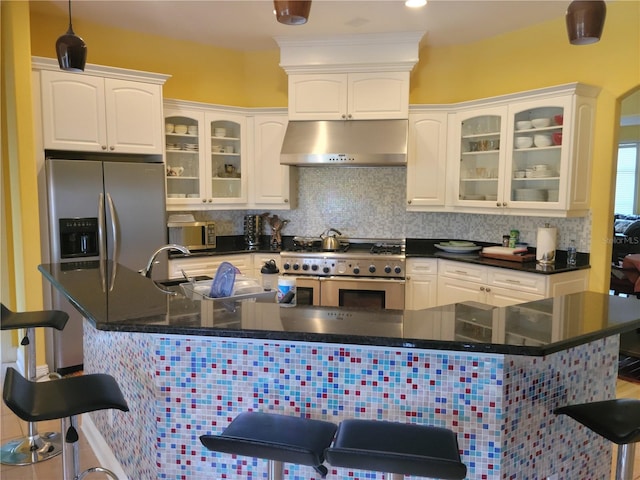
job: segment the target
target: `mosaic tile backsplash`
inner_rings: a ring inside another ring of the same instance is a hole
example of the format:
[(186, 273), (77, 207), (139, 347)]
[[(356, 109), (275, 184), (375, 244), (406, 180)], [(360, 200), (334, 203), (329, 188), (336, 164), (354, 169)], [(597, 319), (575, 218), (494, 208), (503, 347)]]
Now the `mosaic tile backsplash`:
[[(451, 238), (501, 243), (502, 235), (515, 228), (519, 230), (522, 241), (535, 246), (538, 227), (548, 224), (558, 227), (558, 248), (565, 250), (571, 240), (575, 240), (579, 251), (588, 253), (591, 238), (590, 217), (578, 218), (561, 218), (451, 213), (433, 213), (407, 212), (405, 208), (406, 196), (406, 169), (395, 167), (360, 168), (329, 167), (299, 167), (299, 188), (298, 207), (294, 210), (270, 211), (291, 222), (283, 229), (283, 235), (317, 236), (328, 228), (336, 228), (347, 237), (376, 238)], [(262, 211), (209, 211), (195, 214), (216, 221), (219, 235), (237, 235), (243, 233), (243, 218), (245, 214), (262, 213)], [(609, 241), (606, 235), (601, 235), (603, 241)], [(270, 234), (267, 227), (265, 234)]]
[[(172, 479), (267, 479), (267, 461), (210, 452), (199, 443), (199, 435), (220, 433), (237, 414), (246, 410), (267, 411), (335, 421), (357, 417), (434, 425), (449, 428), (457, 433), (462, 459), (468, 467), (468, 479), (540, 479), (557, 472), (559, 478), (608, 480), (611, 461), (611, 444), (569, 419), (552, 415), (553, 408), (569, 403), (611, 398), (615, 395), (615, 373), (619, 343), (616, 336), (545, 357), (527, 357), (458, 352), (205, 337), (189, 337), (97, 331), (85, 322), (85, 371), (110, 373), (118, 380), (131, 409), (130, 413), (114, 412), (112, 420), (103, 411), (90, 414), (131, 480)], [(328, 478), (362, 480), (388, 478), (381, 473), (331, 468)], [(314, 480), (319, 477), (311, 467), (284, 464), (287, 480)]]

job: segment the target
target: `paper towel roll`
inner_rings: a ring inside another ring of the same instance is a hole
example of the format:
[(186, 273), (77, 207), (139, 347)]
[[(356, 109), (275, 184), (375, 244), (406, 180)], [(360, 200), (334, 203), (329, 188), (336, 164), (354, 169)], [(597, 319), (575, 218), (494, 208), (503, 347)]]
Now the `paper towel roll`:
[(555, 261), (556, 244), (557, 232), (557, 228), (546, 226), (538, 228), (537, 234), (536, 257), (537, 262), (545, 264), (554, 263)]

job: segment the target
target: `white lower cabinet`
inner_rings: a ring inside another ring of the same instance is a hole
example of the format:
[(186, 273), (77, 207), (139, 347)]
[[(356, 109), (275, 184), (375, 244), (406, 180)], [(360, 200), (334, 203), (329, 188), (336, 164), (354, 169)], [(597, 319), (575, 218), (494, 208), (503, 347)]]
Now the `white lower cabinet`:
[(213, 278), (221, 263), (228, 262), (232, 264), (240, 270), (241, 274), (252, 277), (253, 271), (252, 255), (238, 254), (240, 255), (221, 255), (209, 256), (189, 257), (170, 259), (168, 269), (170, 278), (178, 278), (182, 277), (182, 269), (190, 276), (207, 275)]
[(587, 270), (581, 270), (549, 275), (530, 273), (494, 267), (490, 267), (447, 260), (438, 260), (438, 292), (437, 301), (438, 305), (443, 305), (467, 301), (473, 301), (501, 307), (587, 290)]
[(409, 258), (406, 262), (405, 306), (406, 310), (418, 310), (430, 308), (437, 305), (437, 285), (438, 259), (416, 258)]

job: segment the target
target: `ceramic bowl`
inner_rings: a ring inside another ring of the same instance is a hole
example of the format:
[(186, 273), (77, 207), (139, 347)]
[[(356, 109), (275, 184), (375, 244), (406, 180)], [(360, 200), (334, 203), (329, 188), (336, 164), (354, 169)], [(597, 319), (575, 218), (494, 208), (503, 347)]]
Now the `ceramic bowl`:
[(554, 145), (561, 145), (562, 143), (562, 132), (554, 132), (552, 135), (552, 140)]
[(528, 120), (525, 120), (521, 121), (517, 121), (515, 125), (516, 125), (516, 130), (522, 130), (531, 129), (532, 127), (532, 122)]
[(535, 128), (541, 128), (548, 127), (550, 124), (550, 119), (548, 118), (537, 118), (531, 120), (532, 126)]
[(188, 127), (185, 125), (175, 125), (174, 129), (175, 133), (180, 134), (186, 134), (188, 130)]
[(529, 136), (517, 136), (519, 137), (515, 137), (515, 144), (516, 148), (520, 149), (525, 148), (530, 148), (533, 144), (533, 138)]
[(553, 117), (556, 125), (563, 125), (563, 115), (556, 115)]
[(546, 147), (552, 145), (552, 141), (550, 135), (543, 135), (539, 134), (534, 136), (534, 143), (536, 147)]

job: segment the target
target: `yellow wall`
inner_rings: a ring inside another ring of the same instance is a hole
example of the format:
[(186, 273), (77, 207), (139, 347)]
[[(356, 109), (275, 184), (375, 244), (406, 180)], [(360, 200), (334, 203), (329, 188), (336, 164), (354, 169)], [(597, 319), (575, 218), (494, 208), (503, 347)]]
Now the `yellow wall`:
[[(423, 47), (420, 52), (420, 60), (412, 73), (410, 99), (412, 104), (431, 103), (450, 103), (577, 81), (602, 87), (597, 103), (596, 128), (594, 139), (594, 173), (592, 179), (592, 243), (590, 248), (592, 263), (590, 290), (607, 291), (612, 223), (614, 170), (620, 97), (640, 84), (640, 2), (634, 1), (609, 3), (603, 38), (599, 43), (587, 46), (572, 46), (568, 43), (563, 17), (527, 28), (468, 45), (435, 48)], [(286, 76), (278, 64), (280, 54), (277, 50), (258, 52), (240, 52), (109, 28), (74, 20), (74, 30), (88, 43), (90, 63), (153, 71), (173, 75), (165, 87), (165, 97), (213, 103), (253, 107), (287, 106)], [(60, 15), (33, 13), (31, 20), (32, 55), (53, 57), (54, 40), (66, 29), (66, 18)]]

